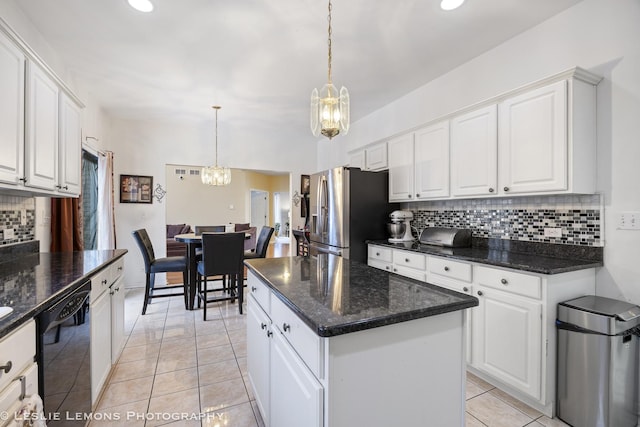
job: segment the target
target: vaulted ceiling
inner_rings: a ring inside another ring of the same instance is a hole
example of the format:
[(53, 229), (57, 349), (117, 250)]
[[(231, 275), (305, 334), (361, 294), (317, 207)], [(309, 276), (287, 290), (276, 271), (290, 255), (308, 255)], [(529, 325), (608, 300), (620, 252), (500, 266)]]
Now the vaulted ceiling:
[[(156, 9), (150, 13), (136, 12), (123, 0), (96, 1), (78, 0), (17, 0), (16, 4), (39, 30), (68, 67), (71, 75), (91, 88), (92, 95), (111, 116), (129, 119), (159, 119), (174, 118), (212, 119), (210, 105), (219, 104), (224, 108), (222, 117), (229, 126), (253, 126), (266, 134), (279, 135), (285, 130), (289, 138), (312, 139), (309, 127), (309, 97), (312, 89), (324, 85), (327, 79), (327, 1), (320, 0), (152, 0)], [(438, 0), (333, 0), (333, 80), (338, 87), (344, 85), (350, 90), (352, 122), (444, 73), (575, 4), (581, 0), (468, 0), (457, 10), (446, 12), (440, 9)]]

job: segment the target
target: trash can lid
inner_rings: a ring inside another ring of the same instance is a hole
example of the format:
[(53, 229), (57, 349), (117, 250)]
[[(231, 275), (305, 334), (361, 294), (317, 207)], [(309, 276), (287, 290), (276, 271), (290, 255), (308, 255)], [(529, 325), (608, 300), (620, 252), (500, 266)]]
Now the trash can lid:
[(591, 295), (581, 297), (560, 303), (559, 302), (558, 315), (559, 320), (577, 325), (584, 328), (604, 333), (613, 334), (617, 334), (640, 324), (640, 307), (627, 302), (609, 298)]

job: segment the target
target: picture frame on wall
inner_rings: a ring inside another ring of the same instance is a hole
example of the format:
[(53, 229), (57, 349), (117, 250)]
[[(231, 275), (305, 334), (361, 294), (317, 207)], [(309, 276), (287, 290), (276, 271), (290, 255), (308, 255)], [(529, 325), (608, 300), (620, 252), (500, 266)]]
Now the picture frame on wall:
[(301, 175), (301, 195), (305, 195), (310, 193), (310, 175)]
[(153, 200), (153, 176), (125, 175), (120, 175), (120, 203), (142, 203), (151, 204)]

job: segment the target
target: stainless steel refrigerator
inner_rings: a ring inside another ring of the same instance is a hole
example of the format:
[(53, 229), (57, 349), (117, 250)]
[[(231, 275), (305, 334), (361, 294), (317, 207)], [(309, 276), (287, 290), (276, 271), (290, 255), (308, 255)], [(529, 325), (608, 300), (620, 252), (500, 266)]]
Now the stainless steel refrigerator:
[(309, 210), (311, 214), (310, 235), (310, 256), (320, 253), (329, 253), (366, 263), (367, 257), (367, 246), (364, 240), (375, 240), (387, 238), (386, 224), (389, 220), (389, 213), (398, 208), (398, 204), (388, 203), (388, 171), (377, 172), (363, 171), (357, 168), (340, 167), (311, 175), (310, 190), (310, 205)]

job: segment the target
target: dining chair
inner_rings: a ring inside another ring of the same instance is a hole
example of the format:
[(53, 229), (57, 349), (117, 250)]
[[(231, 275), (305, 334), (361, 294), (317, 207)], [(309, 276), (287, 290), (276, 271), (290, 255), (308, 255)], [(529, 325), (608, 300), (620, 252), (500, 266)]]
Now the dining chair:
[[(238, 298), (239, 313), (242, 314), (243, 294), (243, 284), (244, 232), (232, 233), (202, 233), (202, 258), (197, 265), (198, 304), (203, 303), (203, 319), (206, 320), (207, 310), (207, 304), (212, 302), (229, 300), (233, 302)], [(228, 278), (230, 294), (225, 294), (225, 287), (209, 289), (207, 279), (211, 276), (220, 276)], [(212, 292), (222, 292), (222, 295), (208, 296)]]
[[(160, 258), (155, 258), (154, 250), (150, 239), (146, 229), (140, 229), (132, 232), (133, 237), (141, 251), (145, 265), (146, 282), (145, 285), (145, 293), (142, 311), (143, 316), (146, 312), (147, 306), (153, 298), (167, 297), (183, 295), (186, 309), (188, 302), (187, 292), (188, 274), (188, 268), (186, 256), (176, 256)], [(183, 272), (183, 283), (179, 285), (167, 285), (155, 290), (155, 273), (165, 273), (167, 272)], [(181, 288), (183, 292), (164, 293), (156, 294), (154, 291), (174, 289)]]
[(259, 236), (257, 240), (255, 252), (245, 252), (244, 257), (246, 259), (265, 258), (269, 243), (270, 240), (274, 232), (274, 227), (262, 226)]
[(196, 236), (200, 235), (204, 232), (225, 232), (226, 228), (224, 225), (220, 226), (197, 226), (196, 224), (195, 229), (195, 234)]

